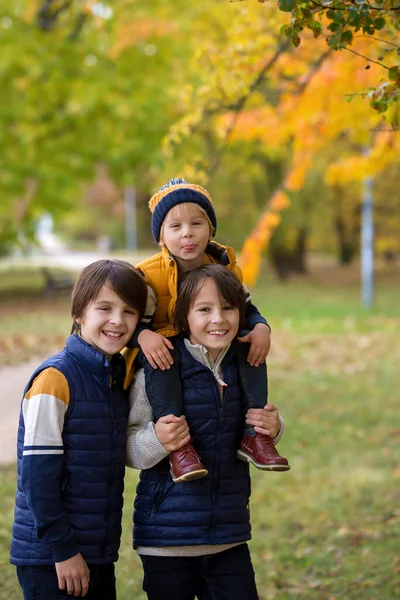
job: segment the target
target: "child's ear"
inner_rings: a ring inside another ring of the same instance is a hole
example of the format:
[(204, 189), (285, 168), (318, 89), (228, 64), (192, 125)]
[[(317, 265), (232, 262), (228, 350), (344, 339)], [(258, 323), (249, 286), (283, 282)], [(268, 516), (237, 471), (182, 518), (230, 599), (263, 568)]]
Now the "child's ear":
[(73, 320), (79, 325), (82, 325), (83, 321), (83, 317), (82, 316), (81, 317), (77, 317)]

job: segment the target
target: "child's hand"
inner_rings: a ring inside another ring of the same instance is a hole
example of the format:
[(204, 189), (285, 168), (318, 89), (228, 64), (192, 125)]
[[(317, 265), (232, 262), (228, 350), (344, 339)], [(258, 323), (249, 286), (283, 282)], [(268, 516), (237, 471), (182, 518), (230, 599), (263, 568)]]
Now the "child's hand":
[(157, 437), (160, 442), (168, 452), (172, 452), (180, 448), (189, 442), (190, 438), (189, 430), (185, 416), (177, 417), (172, 414), (162, 417), (160, 417), (154, 427)]
[(269, 351), (271, 343), (270, 333), (270, 329), (268, 325), (261, 323), (255, 325), (254, 329), (245, 336), (236, 338), (241, 342), (246, 342), (251, 344), (247, 359), (250, 365), (257, 367), (265, 361)]
[(90, 577), (90, 571), (82, 555), (79, 552), (78, 554), (64, 561), (54, 563), (55, 564), (58, 580), (59, 590), (65, 590), (66, 588), (68, 594), (71, 595), (85, 597), (88, 593)]
[(173, 345), (169, 340), (160, 334), (157, 333), (150, 330), (143, 330), (138, 337), (138, 342), (140, 346), (151, 366), (156, 370), (158, 366), (162, 370), (169, 369), (173, 362), (172, 357), (168, 349), (173, 350)]
[(263, 409), (249, 409), (246, 414), (246, 423), (255, 426), (256, 432), (269, 436), (273, 439), (278, 435), (281, 425), (280, 423), (279, 412), (275, 405), (268, 403)]

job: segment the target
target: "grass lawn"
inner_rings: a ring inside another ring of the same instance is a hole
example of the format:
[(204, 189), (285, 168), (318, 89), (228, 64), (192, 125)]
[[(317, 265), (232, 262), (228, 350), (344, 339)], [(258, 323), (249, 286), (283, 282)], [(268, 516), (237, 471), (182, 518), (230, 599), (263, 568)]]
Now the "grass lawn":
[[(60, 291), (49, 294), (45, 293), (46, 281), (41, 268), (34, 266), (13, 268), (15, 267), (0, 268), (0, 367), (6, 364), (14, 364), (36, 356), (44, 356), (55, 352), (62, 348), (71, 328), (70, 309), (70, 291)], [(52, 275), (65, 273), (66, 272), (52, 267), (50, 271)]]
[[(270, 400), (276, 403), (285, 417), (287, 429), (280, 451), (291, 460), (292, 470), (287, 473), (261, 473), (252, 468), (252, 513), (253, 537), (251, 548), (261, 600), (394, 600), (400, 596), (400, 466), (398, 405), (400, 384), (400, 356), (398, 307), (400, 303), (400, 292), (395, 278), (383, 273), (378, 277), (375, 307), (370, 312), (360, 307), (357, 280), (354, 272), (329, 269), (325, 266), (306, 279), (283, 284), (272, 281), (263, 283), (255, 290), (254, 299), (263, 314), (267, 315), (273, 328), (273, 346), (269, 356)], [(8, 565), (8, 550), (14, 491), (14, 466), (0, 470), (0, 600), (21, 599), (13, 568)], [(128, 472), (126, 480), (124, 530), (118, 572), (119, 600), (142, 599), (140, 562), (131, 548), (130, 537), (132, 506), (137, 478), (136, 472)], [(44, 331), (49, 318), (61, 323), (61, 305), (54, 314), (48, 305), (42, 312)], [(12, 316), (9, 312), (8, 326), (12, 332)]]

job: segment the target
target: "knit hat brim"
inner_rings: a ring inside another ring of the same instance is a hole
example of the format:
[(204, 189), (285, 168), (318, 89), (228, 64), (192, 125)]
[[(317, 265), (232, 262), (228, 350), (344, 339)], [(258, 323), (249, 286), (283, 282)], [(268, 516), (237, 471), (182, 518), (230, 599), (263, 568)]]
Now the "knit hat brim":
[(183, 203), (194, 203), (199, 205), (207, 214), (213, 227), (213, 236), (217, 225), (216, 215), (213, 207), (211, 198), (207, 191), (200, 186), (193, 184), (186, 183), (173, 185), (164, 188), (158, 191), (151, 199), (149, 203), (150, 210), (152, 211), (152, 234), (157, 243), (159, 243), (162, 224), (167, 214), (173, 207)]

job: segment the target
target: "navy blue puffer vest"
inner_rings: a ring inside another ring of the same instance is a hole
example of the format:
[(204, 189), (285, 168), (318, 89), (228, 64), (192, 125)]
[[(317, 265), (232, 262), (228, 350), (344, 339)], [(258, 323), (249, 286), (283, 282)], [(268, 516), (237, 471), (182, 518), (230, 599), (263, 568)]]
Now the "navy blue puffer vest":
[[(123, 499), (123, 483), (125, 468), (126, 431), (129, 408), (127, 393), (122, 388), (124, 365), (123, 358), (117, 354), (110, 363), (105, 355), (74, 334), (67, 339), (66, 346), (62, 352), (46, 360), (33, 374), (24, 393), (30, 388), (35, 377), (44, 369), (52, 366), (65, 374), (70, 390), (70, 402), (66, 413), (62, 437), (64, 446), (63, 467), (60, 488), (63, 508), (75, 532), (80, 551), (88, 564), (108, 564), (117, 560), (120, 542)], [(21, 466), (24, 438), (24, 422), (21, 414), (18, 439), (18, 484), (11, 550), (11, 563), (19, 565), (46, 565), (55, 563), (51, 551), (36, 535), (33, 516), (28, 506), (21, 482)], [(114, 383), (110, 387), (111, 377)]]
[(223, 360), (223, 380), (228, 384), (221, 399), (218, 385), (211, 370), (192, 357), (185, 347), (182, 339), (176, 338), (175, 347), (179, 356), (183, 398), (183, 412), (186, 416), (195, 447), (208, 471), (208, 475), (201, 479), (180, 484), (173, 483), (169, 470), (168, 459), (149, 469), (141, 472), (135, 503), (134, 520), (134, 546), (169, 546), (222, 544), (248, 541), (251, 537), (249, 515), (250, 480), (248, 464), (237, 459), (236, 455), (243, 433), (243, 409), (235, 357), (236, 347), (232, 346)]

